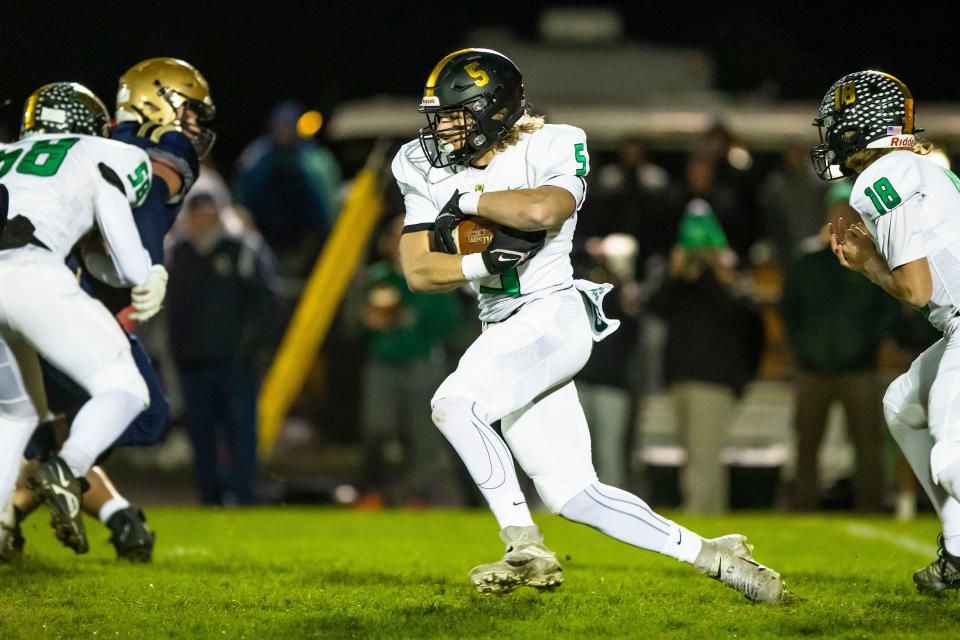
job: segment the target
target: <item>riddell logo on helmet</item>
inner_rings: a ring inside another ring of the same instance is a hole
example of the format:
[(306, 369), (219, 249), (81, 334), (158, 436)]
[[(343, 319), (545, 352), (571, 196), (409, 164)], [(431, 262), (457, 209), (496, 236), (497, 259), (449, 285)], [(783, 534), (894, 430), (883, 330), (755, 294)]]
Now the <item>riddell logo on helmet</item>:
[(916, 142), (915, 137), (910, 134), (904, 134), (902, 135), (889, 136), (878, 139), (867, 145), (867, 148), (911, 148)]

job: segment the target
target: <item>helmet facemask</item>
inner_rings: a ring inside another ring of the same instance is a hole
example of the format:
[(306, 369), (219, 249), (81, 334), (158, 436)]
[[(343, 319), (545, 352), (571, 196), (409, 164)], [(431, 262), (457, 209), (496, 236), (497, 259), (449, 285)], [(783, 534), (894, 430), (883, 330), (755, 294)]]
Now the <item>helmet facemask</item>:
[[(216, 108), (201, 101), (194, 100), (162, 84), (158, 79), (153, 82), (157, 88), (157, 94), (169, 104), (175, 116), (171, 124), (181, 130), (188, 136), (201, 159), (210, 151), (216, 139), (215, 131), (201, 125), (214, 119)], [(196, 122), (186, 121), (187, 112), (196, 113)]]
[(856, 127), (852, 126), (831, 128), (819, 118), (815, 123), (818, 128), (821, 143), (811, 150), (811, 160), (818, 177), (827, 181), (835, 180), (853, 176), (855, 172), (846, 166), (846, 159), (854, 153), (866, 147), (862, 140), (862, 132)]
[(419, 109), (426, 116), (427, 126), (419, 130), (419, 137), (422, 149), (433, 167), (440, 168), (454, 166), (468, 166), (489, 150), (497, 141), (499, 136), (482, 132), (478, 119), (491, 102), (482, 95), (462, 105), (447, 107), (426, 105), (426, 98)]

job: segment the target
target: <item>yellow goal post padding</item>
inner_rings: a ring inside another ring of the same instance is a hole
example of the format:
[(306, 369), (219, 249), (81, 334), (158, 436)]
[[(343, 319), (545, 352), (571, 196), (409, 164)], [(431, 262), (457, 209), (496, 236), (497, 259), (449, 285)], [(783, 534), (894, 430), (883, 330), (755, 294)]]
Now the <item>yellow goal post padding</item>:
[(316, 354), (326, 336), (349, 283), (364, 254), (364, 250), (384, 207), (379, 176), (385, 161), (387, 144), (379, 140), (368, 157), (365, 166), (356, 176), (349, 194), (311, 273), (305, 289), (261, 387), (258, 399), (258, 448), (262, 460), (270, 457), (289, 409), (297, 397), (316, 359)]

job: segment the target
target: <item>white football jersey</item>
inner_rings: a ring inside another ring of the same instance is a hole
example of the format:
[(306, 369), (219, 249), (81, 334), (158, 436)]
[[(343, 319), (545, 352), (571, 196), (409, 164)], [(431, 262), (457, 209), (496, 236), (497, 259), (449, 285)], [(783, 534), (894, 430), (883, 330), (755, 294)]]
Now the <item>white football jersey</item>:
[(858, 211), (871, 234), (879, 252), (891, 270), (915, 260), (926, 257), (930, 268), (933, 287), (928, 309), (930, 323), (942, 332), (954, 318), (960, 316), (960, 178), (921, 155), (905, 150), (890, 153), (873, 162), (856, 180), (849, 203)]
[[(479, 191), (484, 192), (529, 188), (551, 185), (567, 189), (575, 198), (577, 212), (582, 207), (586, 191), (585, 177), (590, 169), (585, 133), (577, 127), (548, 124), (538, 131), (522, 135), (517, 143), (494, 155), (487, 167), (433, 168), (425, 156), (417, 139), (404, 145), (393, 160), (392, 170), (405, 201), (406, 214), (403, 232), (430, 230), (440, 210), (451, 198), (455, 190), (463, 193)], [(548, 230), (544, 247), (529, 261), (505, 274), (471, 282), (471, 287), (479, 294), (480, 320), (487, 322), (502, 321), (527, 302), (573, 286), (573, 272), (570, 257), (577, 216), (576, 212), (558, 229)]]
[(79, 239), (89, 232), (96, 223), (95, 196), (106, 183), (98, 166), (101, 162), (112, 169), (121, 180), (127, 200), (132, 208), (139, 206), (149, 193), (152, 176), (151, 164), (145, 152), (137, 147), (105, 138), (76, 134), (33, 134), (13, 143), (0, 145), (0, 182), (8, 186), (10, 194), (9, 218), (20, 215), (30, 220), (35, 228), (34, 235), (61, 259), (65, 259)]

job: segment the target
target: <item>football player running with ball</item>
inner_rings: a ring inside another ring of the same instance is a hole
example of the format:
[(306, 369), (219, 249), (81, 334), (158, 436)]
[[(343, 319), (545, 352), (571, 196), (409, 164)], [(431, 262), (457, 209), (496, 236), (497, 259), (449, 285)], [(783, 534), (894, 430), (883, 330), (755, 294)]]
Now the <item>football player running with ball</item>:
[(842, 265), (860, 273), (898, 299), (920, 310), (944, 336), (914, 361), (908, 371), (895, 380), (885, 392), (883, 407), (887, 425), (935, 508), (943, 525), (938, 559), (912, 576), (920, 592), (928, 592), (960, 587), (960, 367), (960, 178), (925, 157), (933, 146), (916, 138), (913, 98), (904, 83), (890, 75), (875, 71), (861, 71), (841, 77), (825, 95), (814, 123), (820, 128), (821, 144), (812, 150), (812, 159), (820, 178), (856, 177), (850, 203), (859, 213), (862, 221), (840, 221), (831, 231), (832, 249)]
[[(478, 294), (483, 331), (432, 398), (432, 419), (458, 453), (495, 515), (507, 551), (501, 560), (474, 568), (468, 575), (473, 585), (483, 593), (506, 593), (521, 585), (550, 590), (563, 583), (563, 570), (532, 519), (513, 466), (513, 455), (532, 479), (545, 505), (553, 512), (595, 528), (618, 540), (692, 564), (697, 572), (719, 580), (756, 602), (779, 603), (786, 591), (778, 573), (753, 561), (752, 548), (740, 534), (707, 540), (652, 511), (639, 497), (599, 482), (592, 463), (588, 428), (572, 379), (588, 360), (593, 344), (615, 330), (619, 323), (604, 316), (600, 305), (610, 286), (575, 280), (569, 257), (577, 216), (585, 196), (589, 158), (584, 131), (567, 125), (549, 125), (526, 111), (521, 72), (507, 57), (488, 49), (464, 49), (444, 57), (429, 74), (420, 108), (429, 123), (416, 139), (404, 145), (393, 161), (393, 172), (405, 199), (406, 219), (400, 246), (402, 267), (410, 288), (418, 292), (441, 292), (469, 284)], [(488, 247), (480, 252), (458, 255), (458, 224), (476, 215), (498, 226)], [(502, 438), (491, 425), (501, 421)]]
[[(87, 551), (87, 543), (80, 510), (83, 479), (99, 456), (149, 404), (149, 392), (131, 354), (129, 342), (109, 310), (84, 292), (64, 261), (78, 244), (88, 271), (114, 286), (134, 289), (149, 297), (152, 293), (150, 256), (141, 243), (130, 209), (141, 204), (150, 188), (152, 174), (148, 155), (134, 146), (107, 139), (109, 118), (103, 103), (87, 88), (75, 83), (59, 82), (40, 87), (26, 102), (19, 142), (0, 146), (0, 181), (9, 193), (9, 216), (0, 238), (0, 507), (4, 507), (0, 523), (9, 539), (10, 493), (20, 469), (24, 449), (39, 420), (47, 413), (37, 354), (65, 373), (90, 396), (78, 413), (59, 453), (46, 459), (29, 475), (29, 486), (52, 511), (51, 523), (62, 542), (79, 552)], [(99, 232), (96, 242), (80, 241), (96, 228)]]

